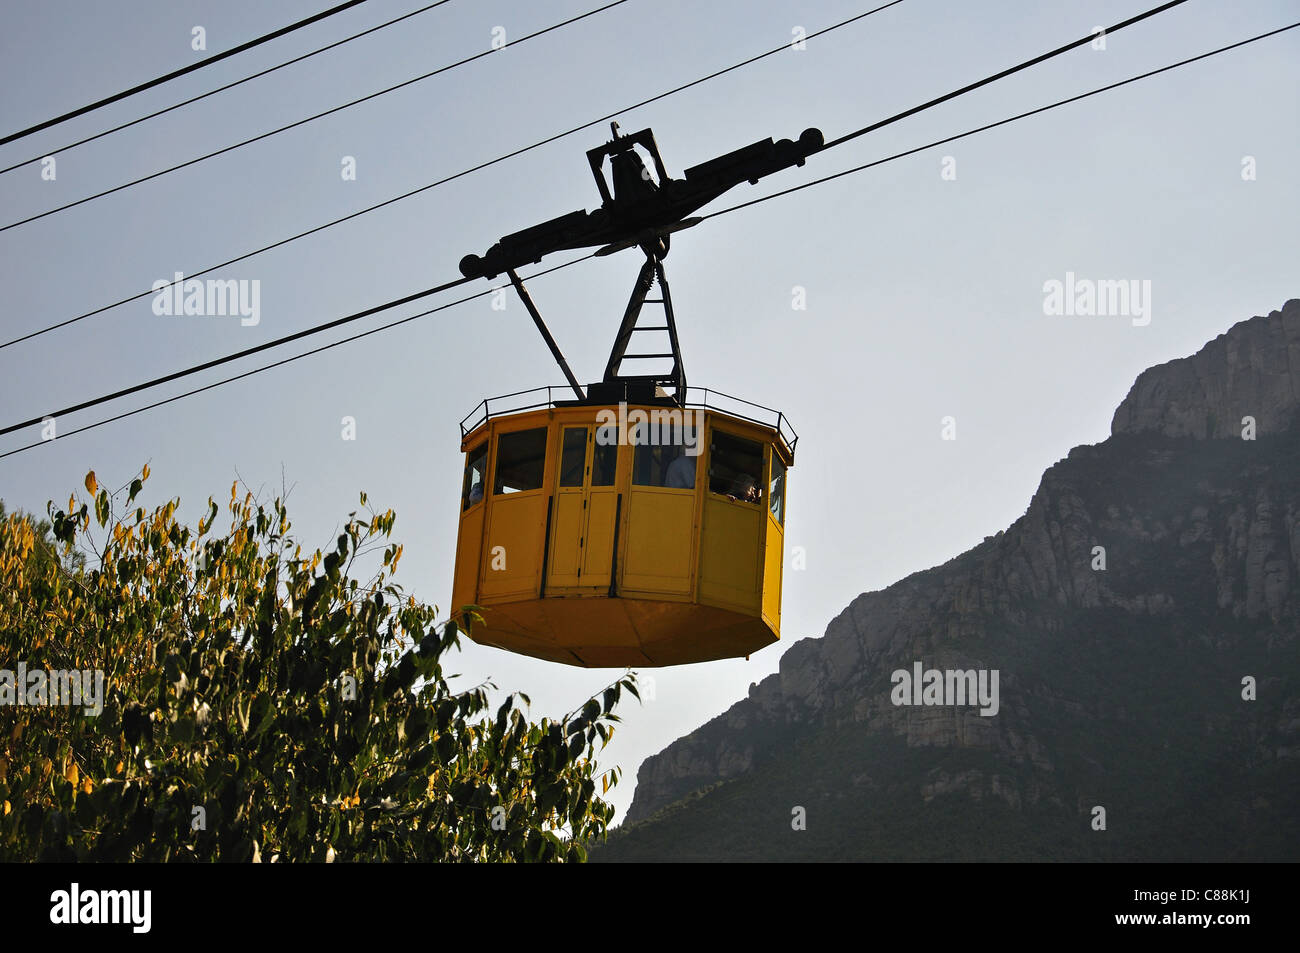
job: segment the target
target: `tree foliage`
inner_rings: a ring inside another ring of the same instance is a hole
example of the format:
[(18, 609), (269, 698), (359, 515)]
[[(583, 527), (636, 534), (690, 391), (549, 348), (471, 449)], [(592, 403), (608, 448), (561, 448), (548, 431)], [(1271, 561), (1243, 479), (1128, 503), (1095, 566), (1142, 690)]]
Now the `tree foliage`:
[[(88, 473), (86, 501), (49, 508), (49, 529), (20, 514), (0, 515), (0, 669), (103, 670), (106, 680), (101, 714), (65, 705), (0, 708), (0, 860), (584, 860), (584, 842), (604, 835), (614, 811), (601, 797), (618, 778), (618, 770), (599, 771), (594, 758), (611, 736), (622, 691), (637, 692), (630, 673), (560, 720), (529, 720), (516, 693), (491, 712), (488, 683), (454, 692), (442, 665), (461, 634), (455, 622), (435, 623), (436, 608), (420, 604), (390, 581), (403, 549), (392, 541), (393, 511), (351, 513), (331, 549), (306, 554), (292, 536), (283, 500), (264, 505), (231, 486), (228, 531), (215, 532), (220, 508), (214, 500), (194, 531), (176, 522), (177, 499), (149, 511), (135, 503), (149, 472), (147, 467), (129, 486), (110, 494)], [(382, 566), (362, 585), (350, 572), (382, 551)]]

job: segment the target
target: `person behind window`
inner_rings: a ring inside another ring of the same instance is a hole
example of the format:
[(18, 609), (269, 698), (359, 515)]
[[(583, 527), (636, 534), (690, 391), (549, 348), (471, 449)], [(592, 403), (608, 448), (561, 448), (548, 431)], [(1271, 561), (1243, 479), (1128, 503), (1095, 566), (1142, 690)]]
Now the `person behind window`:
[(727, 495), (729, 500), (756, 503), (760, 501), (761, 495), (754, 477), (747, 474), (741, 474), (735, 478), (730, 491)]
[(483, 499), (485, 474), (487, 458), (487, 445), (483, 444), (474, 450), (468, 455), (464, 479), (463, 502), (462, 510), (466, 510)]
[(668, 488), (688, 489), (693, 490), (695, 486), (696, 463), (694, 457), (681, 453), (667, 468), (664, 485)]

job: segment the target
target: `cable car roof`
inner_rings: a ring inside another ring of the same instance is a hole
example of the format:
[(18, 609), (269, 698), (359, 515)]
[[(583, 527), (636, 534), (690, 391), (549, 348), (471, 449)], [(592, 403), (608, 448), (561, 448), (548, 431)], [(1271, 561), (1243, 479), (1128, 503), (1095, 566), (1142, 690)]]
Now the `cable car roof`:
[[(685, 407), (705, 410), (771, 430), (792, 463), (798, 436), (788, 418), (781, 411), (718, 391), (691, 385), (687, 390), (686, 401), (680, 404), (671, 398), (630, 395), (626, 403), (637, 406)], [(618, 400), (595, 399), (595, 395), (581, 402), (565, 396), (570, 393), (568, 385), (548, 385), (483, 399), (460, 423), (462, 443), (491, 419), (533, 410), (583, 406), (609, 406)]]

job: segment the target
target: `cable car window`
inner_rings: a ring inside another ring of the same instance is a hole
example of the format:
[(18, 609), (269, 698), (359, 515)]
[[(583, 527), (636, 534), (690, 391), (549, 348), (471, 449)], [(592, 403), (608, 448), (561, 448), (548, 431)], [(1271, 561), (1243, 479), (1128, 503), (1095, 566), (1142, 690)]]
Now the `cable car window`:
[(559, 486), (564, 487), (580, 487), (583, 483), (587, 434), (587, 427), (563, 429)]
[(633, 485), (659, 487), (665, 486), (668, 467), (675, 458), (681, 454), (681, 447), (663, 446), (645, 444), (635, 446), (633, 468)]
[(547, 431), (545, 427), (535, 429), (499, 434), (495, 467), (494, 494), (506, 494), (539, 489), (542, 485), (545, 463)]
[(615, 481), (615, 475), (617, 460), (617, 444), (603, 444), (597, 440), (593, 452), (593, 458), (591, 486), (612, 486)]
[(487, 443), (485, 442), (467, 453), (463, 484), (463, 511), (483, 500), (486, 475), (487, 451)]
[(694, 489), (696, 456), (687, 453), (681, 425), (676, 423), (670, 423), (650, 432), (661, 439), (656, 442), (640, 443), (635, 447), (633, 465), (633, 481), (634, 485), (688, 489)]
[(769, 487), (769, 503), (770, 511), (779, 524), (783, 524), (784, 496), (786, 468), (774, 451), (772, 457), (772, 464), (771, 479)]
[(757, 442), (719, 431), (714, 430), (710, 449), (709, 488), (712, 493), (726, 496), (732, 500), (754, 503), (760, 502), (763, 446)]

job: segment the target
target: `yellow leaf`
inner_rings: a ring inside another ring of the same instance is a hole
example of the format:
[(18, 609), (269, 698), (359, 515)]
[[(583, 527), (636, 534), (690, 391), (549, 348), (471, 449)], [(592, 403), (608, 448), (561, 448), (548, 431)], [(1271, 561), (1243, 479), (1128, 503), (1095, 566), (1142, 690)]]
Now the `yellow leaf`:
[(95, 473), (92, 469), (86, 476), (85, 483), (87, 490), (93, 497), (97, 492), (97, 481)]
[(5, 800), (3, 803), (3, 814), (7, 816), (7, 815), (11, 813), (11, 806), (9, 801)]
[(84, 794), (91, 794), (93, 791), (93, 785), (89, 777), (85, 777), (82, 780), (80, 791)]
[(141, 477), (142, 481), (149, 478), (150, 471), (147, 463), (143, 468)]
[(70, 783), (75, 786), (77, 785), (79, 778), (79, 772), (75, 762), (71, 762), (68, 767), (64, 777)]

